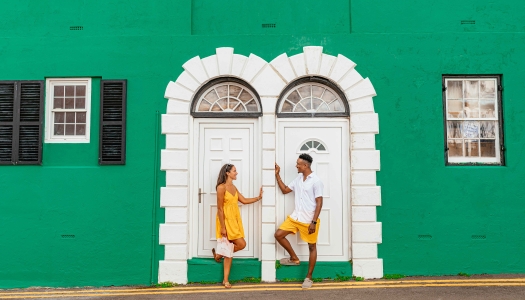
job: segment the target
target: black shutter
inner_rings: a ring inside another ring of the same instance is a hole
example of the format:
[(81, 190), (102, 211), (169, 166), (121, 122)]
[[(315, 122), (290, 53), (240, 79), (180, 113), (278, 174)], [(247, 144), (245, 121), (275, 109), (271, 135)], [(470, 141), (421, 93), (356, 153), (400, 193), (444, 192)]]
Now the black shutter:
[(41, 134), (42, 130), (43, 100), (43, 81), (4, 81), (0, 83), (0, 164), (41, 164), (42, 158), (42, 139)]
[(100, 130), (99, 153), (99, 164), (104, 165), (121, 165), (125, 164), (126, 152), (126, 113), (127, 91), (127, 80), (101, 80)]

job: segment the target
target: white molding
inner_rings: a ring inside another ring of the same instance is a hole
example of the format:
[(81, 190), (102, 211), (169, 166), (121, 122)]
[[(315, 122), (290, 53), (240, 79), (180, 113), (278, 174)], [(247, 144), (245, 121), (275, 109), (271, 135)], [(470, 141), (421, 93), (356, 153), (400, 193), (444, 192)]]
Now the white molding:
[[(379, 153), (375, 144), (375, 136), (379, 131), (378, 115), (374, 111), (373, 98), (377, 93), (368, 78), (363, 78), (355, 69), (356, 63), (340, 54), (336, 57), (322, 53), (323, 47), (309, 46), (303, 48), (303, 52), (290, 57), (284, 52), (269, 63), (253, 54), (248, 57), (234, 53), (233, 48), (216, 48), (216, 54), (202, 59), (197, 55), (183, 64), (184, 71), (175, 82), (170, 82), (166, 88), (167, 114), (162, 116), (162, 133), (167, 135), (167, 147), (161, 151), (161, 169), (167, 171), (167, 187), (161, 188), (161, 205), (166, 208), (166, 220), (178, 223), (160, 224), (161, 243), (165, 244), (165, 260), (159, 263), (159, 281), (187, 282), (187, 259), (192, 257), (194, 235), (190, 231), (195, 229), (193, 215), (195, 211), (188, 203), (193, 194), (195, 174), (189, 170), (194, 157), (193, 119), (190, 115), (189, 102), (200, 86), (215, 76), (233, 76), (242, 78), (253, 86), (262, 98), (263, 114), (258, 132), (262, 150), (262, 182), (265, 193), (261, 204), (264, 215), (261, 220), (263, 236), (259, 237), (260, 252), (259, 256), (262, 260), (262, 281), (274, 282), (276, 277), (275, 260), (277, 248), (270, 234), (275, 229), (276, 195), (274, 172), (271, 168), (270, 158), (276, 156), (276, 143), (278, 136), (276, 132), (275, 104), (280, 93), (288, 83), (306, 75), (324, 77), (336, 82), (346, 95), (349, 102), (350, 114), (349, 142), (351, 165), (350, 190), (351, 206), (348, 212), (351, 225), (349, 245), (353, 262), (353, 275), (368, 278), (378, 278), (383, 276), (383, 261), (377, 257), (377, 246), (382, 240), (382, 224), (376, 220), (375, 207), (381, 205), (381, 192), (376, 183), (376, 172), (380, 167)], [(312, 122), (331, 122), (328, 120), (311, 119)], [(180, 215), (187, 211), (187, 220)]]

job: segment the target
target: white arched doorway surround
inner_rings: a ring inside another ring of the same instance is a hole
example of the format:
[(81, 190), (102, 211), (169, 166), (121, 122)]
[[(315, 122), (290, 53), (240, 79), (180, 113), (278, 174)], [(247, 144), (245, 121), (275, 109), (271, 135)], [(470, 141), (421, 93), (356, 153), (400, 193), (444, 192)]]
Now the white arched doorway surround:
[(382, 240), (381, 223), (376, 220), (376, 206), (382, 205), (380, 187), (376, 185), (376, 173), (380, 167), (379, 151), (375, 149), (375, 135), (379, 131), (378, 117), (374, 110), (372, 99), (376, 94), (370, 80), (361, 76), (355, 69), (356, 64), (343, 55), (333, 56), (323, 53), (323, 47), (309, 46), (303, 48), (303, 53), (289, 57), (284, 53), (269, 62), (251, 53), (248, 57), (234, 53), (233, 48), (216, 48), (216, 54), (202, 59), (198, 55), (183, 64), (184, 71), (176, 81), (168, 84), (165, 95), (168, 100), (166, 114), (162, 115), (162, 133), (166, 135), (166, 149), (161, 150), (161, 169), (166, 171), (166, 187), (162, 187), (160, 203), (165, 210), (165, 223), (159, 226), (159, 243), (165, 246), (165, 259), (159, 262), (159, 282), (170, 281), (185, 284), (187, 280), (187, 259), (195, 256), (194, 235), (192, 199), (196, 199), (198, 191), (196, 185), (192, 183), (194, 164), (193, 118), (190, 114), (191, 99), (202, 85), (219, 76), (231, 76), (241, 78), (252, 86), (260, 95), (263, 113), (260, 119), (262, 150), (261, 160), (262, 170), (260, 176), (265, 192), (262, 205), (260, 248), (262, 265), (261, 280), (271, 282), (276, 280), (276, 248), (273, 233), (282, 220), (276, 219), (276, 184), (274, 176), (274, 163), (276, 159), (276, 138), (277, 122), (275, 109), (280, 93), (291, 82), (304, 76), (317, 76), (329, 79), (345, 93), (350, 109), (349, 143), (350, 159), (350, 218), (351, 230), (349, 240), (354, 275), (366, 278), (379, 278), (383, 276), (383, 261), (377, 255), (377, 246)]

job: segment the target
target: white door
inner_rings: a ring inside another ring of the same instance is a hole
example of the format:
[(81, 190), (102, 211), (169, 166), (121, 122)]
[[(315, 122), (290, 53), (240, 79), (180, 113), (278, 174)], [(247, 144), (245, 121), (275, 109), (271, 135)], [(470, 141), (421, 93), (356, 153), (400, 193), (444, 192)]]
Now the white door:
[[(199, 198), (198, 247), (198, 257), (212, 257), (211, 249), (216, 247), (216, 224), (217, 202), (216, 185), (219, 172), (222, 166), (227, 163), (234, 164), (239, 174), (234, 182), (239, 191), (248, 198), (254, 194), (254, 159), (253, 155), (254, 147), (254, 124), (199, 124), (199, 152), (198, 156), (199, 174), (199, 183), (198, 187), (201, 194)], [(236, 257), (254, 257), (254, 245), (255, 235), (254, 224), (255, 217), (254, 209), (255, 205), (243, 205), (239, 202), (247, 245), (245, 249), (235, 254)]]
[[(278, 155), (281, 166), (281, 175), (286, 185), (298, 175), (295, 165), (298, 157), (301, 153), (309, 153), (313, 158), (312, 170), (317, 173), (324, 185), (323, 206), (320, 216), (321, 223), (317, 246), (319, 261), (339, 261), (348, 260), (349, 220), (349, 197), (348, 193), (349, 177), (348, 125), (347, 120), (337, 121), (304, 119), (300, 121), (280, 122), (279, 127), (279, 133), (280, 139)], [(307, 261), (309, 252), (307, 244), (297, 234), (288, 236), (289, 241), (302, 261)], [(293, 212), (295, 205), (293, 192), (284, 196), (280, 193), (280, 221)], [(285, 257), (289, 254), (279, 245), (279, 258)]]

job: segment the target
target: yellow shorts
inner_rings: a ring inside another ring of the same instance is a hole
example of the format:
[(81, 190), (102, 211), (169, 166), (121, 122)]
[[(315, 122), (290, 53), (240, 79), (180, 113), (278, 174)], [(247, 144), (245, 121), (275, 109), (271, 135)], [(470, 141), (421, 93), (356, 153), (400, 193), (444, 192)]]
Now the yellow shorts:
[(316, 244), (320, 226), (320, 219), (317, 219), (316, 229), (314, 233), (310, 234), (308, 229), (310, 224), (299, 222), (293, 219), (288, 216), (284, 222), (280, 225), (279, 229), (291, 232), (295, 234), (299, 230), (301, 239), (307, 243), (312, 244)]

